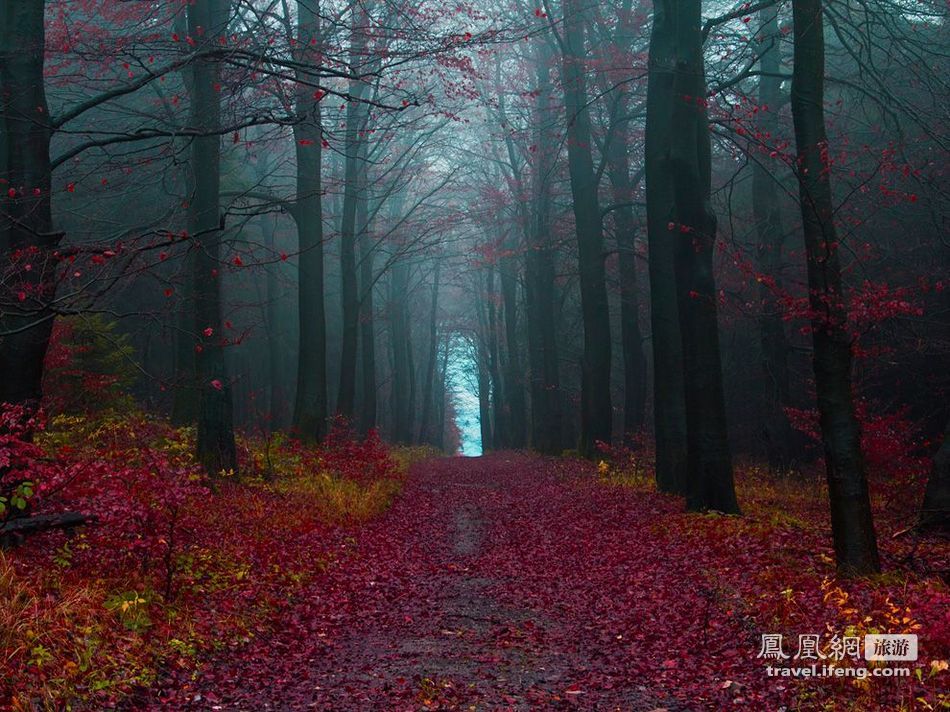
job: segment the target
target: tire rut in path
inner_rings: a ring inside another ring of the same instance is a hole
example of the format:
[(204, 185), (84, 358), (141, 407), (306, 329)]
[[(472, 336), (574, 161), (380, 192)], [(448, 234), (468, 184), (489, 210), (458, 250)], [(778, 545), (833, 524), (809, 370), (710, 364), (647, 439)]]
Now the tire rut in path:
[(481, 550), (489, 526), (477, 504), (467, 503), (457, 508), (452, 515), (451, 551), (453, 560), (446, 567), (451, 573), (440, 587), (443, 593), (439, 603), (439, 637), (425, 636), (403, 641), (401, 651), (421, 656), (412, 661), (422, 676), (421, 688), (432, 693), (433, 698), (463, 696), (489, 699), (499, 695), (509, 705), (528, 704), (527, 694), (542, 684), (549, 683), (556, 686), (561, 675), (552, 661), (542, 663), (515, 647), (499, 647), (498, 638), (507, 633), (528, 627), (536, 629), (545, 624), (530, 612), (501, 606), (491, 596), (490, 589), (499, 582), (485, 574), (474, 572), (470, 566)]
[(289, 627), (213, 663), (176, 709), (227, 710), (287, 710), (580, 709), (674, 712), (685, 708), (649, 691), (639, 680), (625, 680), (606, 697), (585, 693), (572, 683), (596, 668), (597, 644), (590, 640), (564, 639), (563, 622), (508, 598), (506, 605), (493, 593), (512, 581), (500, 581), (488, 555), (501, 553), (515, 563), (516, 578), (532, 575), (537, 566), (525, 548), (505, 535), (512, 504), (538, 476), (549, 476), (541, 459), (516, 455), (496, 455), (477, 459), (448, 458), (415, 465), (405, 491), (387, 515), (355, 532), (360, 543), (352, 557), (343, 559), (305, 593), (291, 613)]

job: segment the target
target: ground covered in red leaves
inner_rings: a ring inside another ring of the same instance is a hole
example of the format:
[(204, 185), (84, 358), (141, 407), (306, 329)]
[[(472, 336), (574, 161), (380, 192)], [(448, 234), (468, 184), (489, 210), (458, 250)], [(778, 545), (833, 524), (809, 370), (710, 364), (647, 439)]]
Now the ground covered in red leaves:
[[(634, 485), (617, 485), (579, 461), (501, 454), (475, 459), (442, 459), (416, 464), (396, 504), (384, 515), (335, 542), (334, 564), (297, 594), (298, 600), (287, 609), (278, 632), (216, 655), (200, 671), (169, 675), (135, 705), (164, 709), (437, 709), (560, 708), (644, 710), (715, 709), (935, 709), (948, 703), (946, 661), (950, 647), (950, 597), (938, 577), (895, 570), (875, 581), (842, 582), (834, 578), (825, 523), (801, 523), (792, 516), (755, 503), (743, 517), (685, 514), (681, 502)], [(823, 647), (836, 635), (913, 631), (921, 637), (921, 655), (909, 679), (778, 680), (768, 677), (759, 654), (762, 633), (783, 633), (791, 655), (799, 634), (821, 634)], [(885, 542), (885, 560), (898, 554)]]

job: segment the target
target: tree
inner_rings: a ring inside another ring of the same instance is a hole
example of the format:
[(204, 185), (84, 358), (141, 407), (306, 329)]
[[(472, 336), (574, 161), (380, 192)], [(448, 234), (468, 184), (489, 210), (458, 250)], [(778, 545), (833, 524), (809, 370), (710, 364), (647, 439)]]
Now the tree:
[[(639, 291), (637, 274), (633, 193), (643, 173), (632, 179), (630, 172), (630, 87), (626, 81), (615, 88), (605, 159), (615, 205), (612, 211), (614, 223), (619, 265), (621, 341), (624, 361), (624, 439), (632, 443), (643, 431), (646, 402), (647, 366), (639, 320)], [(611, 46), (616, 56), (625, 58), (624, 65), (629, 66), (635, 37), (631, 0), (624, 0)]]
[[(225, 226), (220, 211), (220, 61), (208, 56), (199, 56), (193, 65), (193, 88), (190, 123), (197, 134), (192, 142), (192, 169), (194, 188), (188, 215), (189, 231), (194, 257), (192, 264), (192, 290), (195, 310), (194, 331), (201, 338), (196, 347), (195, 367), (199, 397), (197, 427), (197, 458), (210, 475), (237, 470), (238, 465), (233, 428), (231, 385), (223, 353), (220, 282), (220, 240)], [(231, 6), (227, 0), (208, 0), (187, 7), (190, 36), (202, 39), (202, 44), (213, 46), (226, 35)]]
[(501, 84), (501, 64), (499, 60), (496, 64), (496, 92), (498, 96), (498, 111), (499, 121), (504, 131), (504, 142), (507, 154), (507, 177), (511, 182), (515, 194), (514, 219), (515, 225), (508, 229), (503, 229), (497, 244), (501, 251), (498, 261), (502, 301), (505, 339), (504, 368), (505, 401), (507, 405), (509, 429), (506, 446), (517, 449), (525, 447), (527, 440), (527, 418), (519, 326), (519, 275), (522, 268), (520, 257), (523, 239), (530, 239), (530, 207), (524, 198), (525, 192), (523, 169), (526, 163), (519, 159), (506, 109), (505, 91)]
[(829, 149), (824, 117), (824, 38), (821, 0), (793, 0), (794, 44), (794, 64), (791, 97), (797, 156), (797, 170), (807, 269), (813, 343), (813, 364), (831, 510), (832, 531), (838, 570), (845, 575), (859, 575), (877, 572), (880, 566), (852, 388), (852, 344), (847, 328), (847, 310), (842, 285), (834, 205), (831, 191)]
[[(713, 266), (717, 221), (711, 206), (711, 150), (707, 112), (701, 24), (701, 3), (697, 0), (669, 0), (656, 6), (650, 48), (650, 77), (648, 90), (646, 168), (654, 333), (655, 401), (657, 425), (657, 475), (660, 488), (685, 493), (689, 508), (737, 512), (726, 420), (718, 328), (717, 299)], [(664, 370), (664, 359), (674, 359), (680, 353), (682, 358), (682, 393), (685, 421), (681, 420), (678, 404), (662, 401), (679, 395), (680, 378)], [(668, 301), (675, 295), (679, 347), (673, 342), (672, 307)], [(684, 470), (680, 459), (683, 424), (685, 428), (686, 460)]]
[[(298, 229), (300, 260), (298, 315), (300, 328), (300, 343), (298, 357), (296, 398), (293, 421), (294, 429), (302, 438), (319, 440), (326, 434), (328, 411), (328, 395), (326, 365), (326, 318), (324, 266), (322, 185), (322, 135), (320, 102), (323, 92), (310, 86), (304, 69), (298, 69), (296, 107), (300, 119), (294, 126), (297, 159), (295, 217)], [(298, 1), (297, 48), (301, 58), (319, 56), (323, 44), (318, 1)]]
[(940, 446), (934, 456), (932, 470), (927, 485), (920, 515), (920, 528), (927, 530), (936, 530), (945, 533), (950, 532), (950, 421), (948, 421)]
[(598, 442), (610, 444), (612, 433), (612, 412), (610, 383), (611, 361), (611, 339), (605, 274), (602, 221), (597, 192), (597, 184), (592, 155), (592, 138), (584, 66), (585, 48), (584, 15), (580, 7), (580, 0), (563, 0), (562, 77), (567, 125), (568, 161), (579, 258), (581, 297), (584, 328), (580, 452), (587, 457), (594, 456)]
[(669, 236), (674, 242), (674, 270), (682, 340), (687, 433), (688, 470), (687, 505), (694, 510), (712, 509), (728, 512), (738, 512), (727, 431), (717, 312), (718, 297), (713, 270), (717, 220), (711, 205), (711, 146), (705, 96), (706, 90), (701, 27), (701, 0), (679, 0), (674, 38), (676, 70), (673, 86), (673, 103), (670, 121), (673, 137), (669, 151), (669, 167), (673, 185), (674, 224)]
[(435, 395), (434, 390), (439, 348), (438, 313), (441, 264), (441, 260), (436, 258), (432, 284), (431, 300), (428, 330), (428, 353), (426, 359), (426, 369), (423, 390), (422, 413), (420, 423), (418, 442), (429, 442), (434, 444), (437, 439), (429, 434), (432, 426), (430, 421), (433, 409), (435, 405), (434, 400)]
[[(360, 344), (362, 379), (362, 401), (360, 409), (360, 431), (365, 434), (376, 427), (377, 411), (376, 339), (375, 324), (374, 290), (377, 277), (375, 266), (376, 250), (370, 230), (372, 220), (369, 209), (368, 191), (368, 170), (364, 167), (360, 189), (363, 198), (360, 202), (357, 217), (359, 228), (360, 262)], [(366, 159), (364, 147), (364, 163)]]
[(500, 333), (498, 313), (498, 302), (496, 290), (496, 266), (489, 261), (485, 266), (485, 283), (482, 301), (485, 305), (483, 330), (486, 335), (488, 363), (491, 387), (492, 422), (493, 423), (491, 449), (502, 450), (509, 446), (511, 432), (509, 422), (510, 411), (506, 404), (501, 357)]
[[(789, 468), (793, 455), (794, 435), (785, 410), (791, 406), (790, 379), (788, 361), (789, 344), (777, 297), (781, 289), (780, 275), (785, 237), (782, 224), (777, 177), (771, 174), (761, 157), (753, 158), (752, 173), (752, 201), (756, 230), (758, 265), (766, 277), (760, 280), (759, 294), (762, 302), (759, 324), (765, 392), (765, 413), (763, 432), (770, 469), (783, 474)], [(770, 148), (779, 138), (779, 108), (783, 103), (778, 17), (776, 7), (767, 7), (759, 11), (766, 44), (759, 58), (761, 73), (758, 90), (759, 114), (759, 131)]]
[(52, 175), (50, 142), (53, 131), (44, 81), (45, 33), (44, 19), (45, 1), (9, 2), (0, 7), (0, 180), (0, 249), (3, 255), (2, 278), (5, 295), (0, 323), (0, 403), (23, 404), (36, 408), (42, 395), (43, 364), (52, 330), (54, 314), (50, 307), (55, 296), (57, 263), (54, 252), (63, 235), (54, 232), (51, 207)]
[(556, 311), (555, 262), (556, 257), (551, 236), (551, 181), (557, 156), (553, 134), (555, 120), (551, 81), (553, 54), (544, 38), (535, 43), (537, 94), (535, 105), (535, 147), (531, 192), (533, 208), (525, 260), (525, 299), (527, 311), (528, 352), (530, 365), (532, 446), (542, 453), (557, 454), (562, 450), (562, 422)]
[(676, 59), (676, 6), (668, 0), (660, 0), (654, 7), (649, 52), (649, 73), (646, 110), (645, 169), (653, 363), (654, 436), (656, 443), (656, 476), (658, 489), (669, 493), (686, 494), (688, 475), (687, 436), (683, 360), (672, 241), (669, 228), (674, 214), (674, 200), (669, 158), (672, 139), (670, 117), (672, 113)]
[[(349, 420), (353, 417), (355, 407), (357, 354), (359, 330), (360, 301), (356, 253), (358, 237), (357, 228), (358, 203), (366, 200), (365, 191), (359, 192), (363, 181), (359, 175), (366, 171), (365, 162), (360, 160), (362, 140), (364, 107), (361, 102), (366, 84), (361, 77), (355, 76), (350, 82), (346, 119), (344, 193), (341, 223), (341, 246), (340, 250), (343, 333), (340, 361), (340, 379), (336, 410), (337, 415)], [(350, 64), (352, 73), (357, 76), (359, 64), (365, 61), (369, 13), (362, 3), (356, 3), (352, 8), (353, 21), (350, 40)]]
[(390, 273), (390, 288), (388, 309), (390, 317), (390, 338), (393, 366), (391, 395), (393, 428), (392, 436), (395, 442), (408, 444), (412, 442), (413, 434), (413, 410), (414, 412), (412, 349), (408, 303), (409, 269), (404, 260), (397, 260), (392, 266)]

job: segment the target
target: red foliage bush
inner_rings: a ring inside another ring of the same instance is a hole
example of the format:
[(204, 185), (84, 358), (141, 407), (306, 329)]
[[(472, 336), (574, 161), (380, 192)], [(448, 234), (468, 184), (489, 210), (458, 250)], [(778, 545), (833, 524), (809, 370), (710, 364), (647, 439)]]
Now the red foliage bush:
[[(42, 639), (32, 640), (0, 634), (0, 704), (27, 709), (41, 699), (49, 706), (78, 703), (100, 707), (153, 682), (158, 674), (190, 674), (202, 653), (214, 647), (239, 645), (271, 627), (293, 599), (294, 591), (332, 562), (334, 545), (346, 531), (325, 519), (328, 504), (315, 506), (313, 491), (294, 486), (294, 480), (322, 472), (367, 483), (366, 491), (384, 505), (389, 500), (369, 484), (398, 475), (395, 461), (374, 433), (363, 442), (337, 434), (319, 449), (292, 442), (281, 444), (282, 457), (294, 457), (301, 465), (292, 472), (277, 474), (277, 481), (207, 480), (193, 459), (192, 433), (144, 415), (97, 418), (62, 416), (47, 433), (42, 418), (14, 409), (0, 413), (0, 485), (29, 479), (36, 485), (28, 501), (29, 514), (78, 510), (98, 518), (72, 535), (55, 531), (33, 536), (0, 559), (0, 599), (24, 589), (37, 597), (8, 628), (39, 631)], [(74, 601), (83, 611), (62, 610), (54, 601)], [(245, 443), (247, 461), (257, 460), (256, 443)], [(98, 641), (95, 654), (80, 649), (90, 637)], [(349, 487), (348, 505), (363, 491)], [(66, 616), (66, 623), (48, 623), (51, 615)], [(81, 619), (88, 633), (71, 629)], [(92, 656), (80, 666), (74, 662)]]
[(368, 482), (397, 477), (396, 464), (390, 455), (388, 447), (383, 443), (376, 429), (372, 429), (361, 442), (351, 429), (339, 423), (331, 431), (325, 441), (321, 454), (321, 460), (327, 469), (341, 477), (360, 482)]

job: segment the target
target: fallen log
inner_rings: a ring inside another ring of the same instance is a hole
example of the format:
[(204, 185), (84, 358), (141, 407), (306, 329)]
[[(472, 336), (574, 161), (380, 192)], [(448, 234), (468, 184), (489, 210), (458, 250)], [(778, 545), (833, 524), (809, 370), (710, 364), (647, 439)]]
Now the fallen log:
[(12, 519), (0, 524), (0, 545), (6, 546), (29, 534), (52, 529), (70, 529), (97, 520), (96, 515), (89, 515), (78, 512), (64, 512), (66, 513), (37, 515)]

